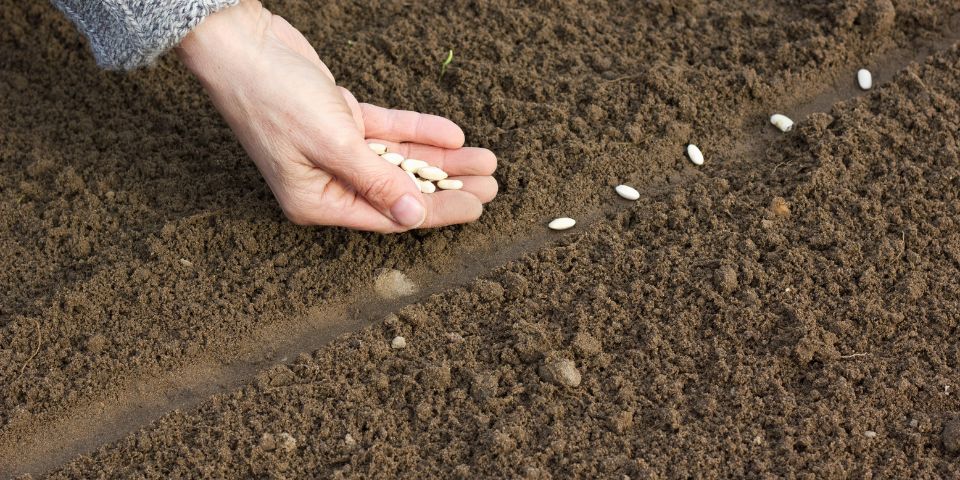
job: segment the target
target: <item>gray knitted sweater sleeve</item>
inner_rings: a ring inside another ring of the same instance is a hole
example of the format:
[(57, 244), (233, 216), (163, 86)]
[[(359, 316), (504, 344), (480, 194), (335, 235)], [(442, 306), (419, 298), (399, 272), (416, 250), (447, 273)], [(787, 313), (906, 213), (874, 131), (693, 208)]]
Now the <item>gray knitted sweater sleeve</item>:
[(149, 64), (160, 55), (180, 42), (187, 33), (209, 15), (224, 7), (236, 4), (238, 0), (52, 0), (55, 5), (71, 19), (88, 39), (98, 64), (107, 69), (131, 69)]

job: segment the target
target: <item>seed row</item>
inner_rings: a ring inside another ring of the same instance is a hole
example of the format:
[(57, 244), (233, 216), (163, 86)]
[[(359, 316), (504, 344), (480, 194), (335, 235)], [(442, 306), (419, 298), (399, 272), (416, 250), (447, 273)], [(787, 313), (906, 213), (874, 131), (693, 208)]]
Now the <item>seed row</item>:
[(379, 143), (368, 143), (368, 147), (375, 153), (388, 162), (401, 168), (411, 179), (421, 192), (426, 194), (434, 193), (438, 190), (460, 190), (463, 186), (463, 181), (448, 178), (448, 174), (438, 167), (430, 165), (425, 161), (417, 159), (405, 158), (399, 153), (387, 151), (387, 147)]

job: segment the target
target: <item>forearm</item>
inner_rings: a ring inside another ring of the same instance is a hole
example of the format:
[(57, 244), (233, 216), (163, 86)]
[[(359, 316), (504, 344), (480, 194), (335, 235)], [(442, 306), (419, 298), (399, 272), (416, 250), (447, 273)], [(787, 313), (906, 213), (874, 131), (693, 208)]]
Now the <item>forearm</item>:
[(140, 0), (52, 0), (55, 6), (65, 13), (88, 39), (98, 64), (107, 69), (132, 69), (149, 64), (157, 57), (177, 44), (207, 16), (225, 7), (236, 4), (240, 0), (170, 0), (162, 1)]

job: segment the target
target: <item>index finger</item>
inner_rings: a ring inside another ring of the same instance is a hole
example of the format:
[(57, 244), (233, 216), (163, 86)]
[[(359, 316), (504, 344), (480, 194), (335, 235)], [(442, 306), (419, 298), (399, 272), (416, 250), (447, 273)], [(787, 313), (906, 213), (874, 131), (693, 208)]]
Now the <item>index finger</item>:
[(448, 119), (439, 116), (404, 110), (388, 109), (363, 102), (360, 106), (363, 116), (366, 137), (378, 138), (395, 142), (411, 142), (451, 149), (459, 148), (464, 144), (465, 136), (461, 128)]

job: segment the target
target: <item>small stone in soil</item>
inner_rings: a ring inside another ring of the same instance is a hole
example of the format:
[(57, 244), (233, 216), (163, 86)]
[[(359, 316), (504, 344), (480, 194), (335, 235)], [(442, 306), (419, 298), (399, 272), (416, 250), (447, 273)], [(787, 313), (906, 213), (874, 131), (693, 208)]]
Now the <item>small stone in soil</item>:
[(396, 349), (401, 349), (406, 348), (407, 344), (405, 338), (401, 336), (396, 336), (391, 342), (391, 348)]
[(564, 359), (558, 360), (550, 361), (543, 365), (540, 370), (541, 377), (545, 380), (556, 384), (571, 387), (576, 387), (580, 385), (581, 381), (581, 375), (573, 361)]
[(874, 431), (868, 430), (864, 432), (864, 436), (867, 438), (868, 438), (872, 439), (877, 437), (877, 433)]

